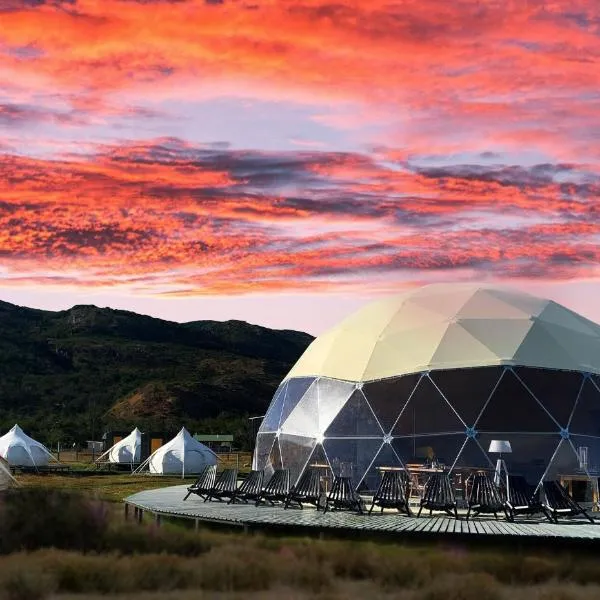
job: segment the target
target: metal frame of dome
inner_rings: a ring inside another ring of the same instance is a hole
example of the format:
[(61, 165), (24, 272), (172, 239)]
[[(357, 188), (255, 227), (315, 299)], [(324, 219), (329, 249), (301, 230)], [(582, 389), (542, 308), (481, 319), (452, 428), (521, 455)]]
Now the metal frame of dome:
[[(467, 466), (492, 466), (493, 462), (485, 450), (492, 438), (510, 439), (515, 450), (507, 460), (510, 470), (522, 472), (534, 483), (570, 470), (589, 476), (600, 467), (600, 377), (594, 370), (572, 368), (577, 352), (567, 353), (567, 368), (556, 368), (556, 353), (542, 344), (539, 351), (546, 356), (536, 362), (532, 349), (523, 354), (529, 359), (519, 364), (519, 347), (511, 356), (505, 352), (496, 362), (478, 364), (465, 360), (464, 345), (454, 348), (459, 367), (449, 368), (449, 349), (444, 349), (442, 362), (435, 348), (427, 365), (406, 372), (405, 365), (390, 376), (365, 380), (355, 375), (355, 380), (331, 377), (341, 363), (324, 359), (320, 373), (307, 374), (306, 365), (315, 365), (310, 347), (278, 388), (259, 430), (253, 465), (258, 468), (283, 466), (291, 469), (293, 478), (297, 478), (308, 464), (325, 461), (334, 472), (350, 465), (355, 485), (372, 489), (377, 479), (376, 466), (401, 465), (417, 454), (434, 453), (451, 469)], [(592, 337), (596, 325), (552, 302), (510, 292), (492, 290), (517, 305), (518, 313), (527, 305), (534, 314), (524, 337), (539, 326), (547, 334), (546, 321), (557, 322), (561, 332), (568, 321), (579, 336)], [(463, 304), (457, 307), (456, 286), (449, 286), (454, 302), (442, 303), (453, 316), (442, 316), (449, 324), (464, 320), (466, 303), (484, 321), (504, 307), (495, 300), (489, 308), (471, 299), (481, 294), (482, 288), (459, 288)], [(349, 321), (364, 332), (360, 321), (378, 312), (369, 307), (382, 305), (377, 301), (336, 328), (346, 340), (357, 335), (348, 328)], [(387, 301), (388, 307), (410, 305), (414, 315), (414, 297), (423, 298), (423, 290)], [(505, 320), (522, 320), (522, 315), (512, 312)], [(395, 327), (402, 329), (405, 320), (395, 318)], [(322, 347), (316, 338), (317, 353), (322, 357)], [(467, 355), (474, 346), (470, 343), (466, 345)], [(387, 340), (380, 330), (379, 342)], [(434, 292), (441, 299), (440, 285)], [(404, 338), (400, 334), (395, 340), (400, 344)], [(448, 338), (442, 335), (442, 343), (447, 344)], [(573, 344), (573, 335), (566, 341)], [(346, 345), (352, 359), (352, 349)]]

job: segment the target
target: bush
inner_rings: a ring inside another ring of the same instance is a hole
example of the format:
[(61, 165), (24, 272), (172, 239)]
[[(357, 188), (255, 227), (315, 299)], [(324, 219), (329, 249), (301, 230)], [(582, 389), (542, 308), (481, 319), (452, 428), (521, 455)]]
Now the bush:
[(7, 600), (43, 600), (53, 593), (56, 587), (55, 582), (52, 576), (33, 566), (27, 564), (24, 559), (20, 565), (14, 564), (7, 569), (3, 570), (0, 581), (0, 597)]
[(448, 575), (438, 578), (434, 581), (417, 596), (418, 600), (502, 600), (503, 596), (501, 588), (497, 581), (489, 575), (481, 573), (477, 574)]

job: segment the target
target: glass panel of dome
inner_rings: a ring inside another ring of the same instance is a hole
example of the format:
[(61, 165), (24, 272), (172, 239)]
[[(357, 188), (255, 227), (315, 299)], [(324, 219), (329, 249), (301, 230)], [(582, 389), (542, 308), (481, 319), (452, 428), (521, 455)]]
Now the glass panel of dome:
[[(330, 463), (323, 447), (321, 444), (317, 443), (314, 448), (309, 458), (304, 466), (303, 472), (307, 469), (313, 468), (318, 470), (323, 488), (324, 491), (331, 489), (331, 485), (333, 481), (333, 474), (331, 468)], [(302, 473), (297, 476), (299, 478)]]
[(580, 469), (588, 473), (592, 476), (596, 477), (600, 477), (600, 438), (596, 438), (589, 436), (577, 436), (573, 435), (570, 439), (575, 449), (579, 462)]
[(279, 445), (279, 440), (275, 438), (269, 457), (269, 463), (273, 469), (280, 469), (283, 467)]
[(430, 372), (430, 376), (454, 409), (469, 427), (473, 425), (498, 382), (503, 372), (503, 367), (484, 367), (480, 368), (456, 369)]
[(265, 468), (269, 462), (269, 456), (271, 452), (276, 435), (273, 433), (267, 433), (263, 434), (259, 433), (257, 436), (256, 446), (254, 455), (253, 468), (260, 470)]
[(324, 378), (320, 378), (317, 383), (318, 397), (318, 410), (319, 432), (323, 432), (327, 429), (356, 388), (354, 383), (339, 380)]
[(392, 439), (392, 445), (397, 455), (407, 468), (413, 465), (418, 465), (422, 466), (434, 463), (447, 467), (451, 467), (467, 439), (464, 433), (463, 434), (443, 435), (430, 435), (399, 437)]
[(316, 439), (293, 435), (281, 434), (279, 437), (279, 443), (283, 468), (288, 468), (290, 471), (290, 480), (292, 484), (295, 484), (311, 454), (312, 454)]
[(319, 433), (319, 422), (318, 389), (316, 381), (308, 389), (297, 403), (285, 420), (282, 419), (280, 427), (282, 433), (304, 436), (307, 437), (316, 437)]
[(433, 434), (465, 432), (466, 427), (432, 382), (427, 376), (422, 376), (413, 394), (399, 417), (397, 422), (392, 431), (393, 436), (435, 433)]
[(377, 455), (369, 468), (362, 481), (360, 488), (366, 491), (375, 491), (380, 483), (382, 472), (378, 469), (381, 467), (403, 468), (403, 465), (394, 451), (390, 443), (383, 443)]
[(551, 461), (561, 439), (559, 435), (553, 434), (495, 433), (491, 434), (483, 434), (478, 435), (478, 440), (482, 447), (487, 453), (494, 466), (500, 457), (498, 454), (488, 452), (492, 440), (505, 440), (511, 443), (511, 452), (502, 454), (502, 458), (505, 462), (508, 473), (511, 474), (524, 476), (530, 484), (538, 484)]
[(315, 378), (303, 377), (289, 379), (287, 382), (287, 387), (284, 402), (282, 408), (280, 424), (283, 424), (286, 420), (288, 416), (302, 398), (311, 385), (315, 382)]
[(528, 432), (541, 432), (545, 433), (556, 432), (559, 427), (511, 371), (507, 369), (478, 420), (475, 426), (477, 430), (490, 432), (499, 431)]
[(340, 410), (338, 414), (327, 429), (325, 433), (325, 437), (355, 437), (360, 436), (367, 437), (374, 436), (383, 437), (383, 432), (379, 424), (365, 398), (361, 390), (355, 390), (350, 398)]
[(259, 432), (275, 432), (279, 427), (282, 409), (285, 397), (285, 392), (287, 387), (286, 382), (279, 386), (279, 387), (274, 396), (259, 429)]
[(583, 384), (583, 374), (575, 372), (523, 367), (516, 367), (515, 372), (522, 381), (560, 425), (561, 427), (566, 428), (575, 403)]
[(548, 468), (544, 477), (545, 480), (563, 480), (575, 478), (582, 478), (587, 479), (587, 472), (575, 449), (568, 438), (561, 440)]
[(380, 449), (382, 441), (381, 439), (330, 439), (324, 439), (323, 445), (334, 473), (352, 477), (353, 486), (357, 486)]
[(402, 410), (403, 409), (419, 381), (420, 375), (411, 374), (405, 376), (374, 381), (365, 383), (362, 390), (366, 398), (382, 428), (385, 433), (390, 432)]
[(476, 469), (493, 469), (495, 464), (486, 452), (487, 448), (484, 448), (479, 439), (467, 438), (465, 436), (463, 445), (458, 453), (453, 466), (449, 465), (454, 471)]
[(600, 436), (600, 393), (590, 378), (587, 378), (584, 383), (580, 394), (575, 406), (571, 420), (568, 427), (571, 434), (583, 434), (587, 435)]

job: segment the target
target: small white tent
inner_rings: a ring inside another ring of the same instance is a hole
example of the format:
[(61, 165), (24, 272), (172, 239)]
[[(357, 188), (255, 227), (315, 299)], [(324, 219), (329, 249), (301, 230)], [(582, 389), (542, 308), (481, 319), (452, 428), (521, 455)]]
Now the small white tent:
[(10, 431), (0, 438), (0, 455), (8, 462), (10, 466), (35, 467), (46, 466), (50, 459), (56, 460), (46, 447), (32, 438), (26, 435), (17, 424)]
[(10, 468), (6, 460), (0, 457), (0, 491), (7, 489), (11, 487), (16, 484), (16, 481), (10, 472)]
[(136, 471), (137, 473), (147, 468), (151, 474), (170, 475), (179, 475), (198, 474), (207, 466), (217, 464), (217, 456), (212, 450), (192, 437), (186, 429), (182, 428), (174, 438), (159, 448), (146, 459)]
[(141, 458), (141, 448), (142, 434), (137, 426), (130, 434), (115, 444), (98, 458), (96, 462), (100, 462), (104, 461), (115, 464), (125, 464), (129, 465), (138, 464)]

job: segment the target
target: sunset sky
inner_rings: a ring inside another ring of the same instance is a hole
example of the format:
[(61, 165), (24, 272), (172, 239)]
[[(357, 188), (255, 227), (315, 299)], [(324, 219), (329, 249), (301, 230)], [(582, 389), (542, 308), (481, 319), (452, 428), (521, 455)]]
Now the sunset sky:
[(279, 328), (301, 329), (316, 334), (373, 297), (429, 282), (467, 280), (505, 283), (552, 298), (600, 322), (600, 6), (596, 0), (397, 0), (276, 0), (0, 0), (0, 300), (55, 310), (82, 303), (122, 308), (179, 321), (235, 318)]

